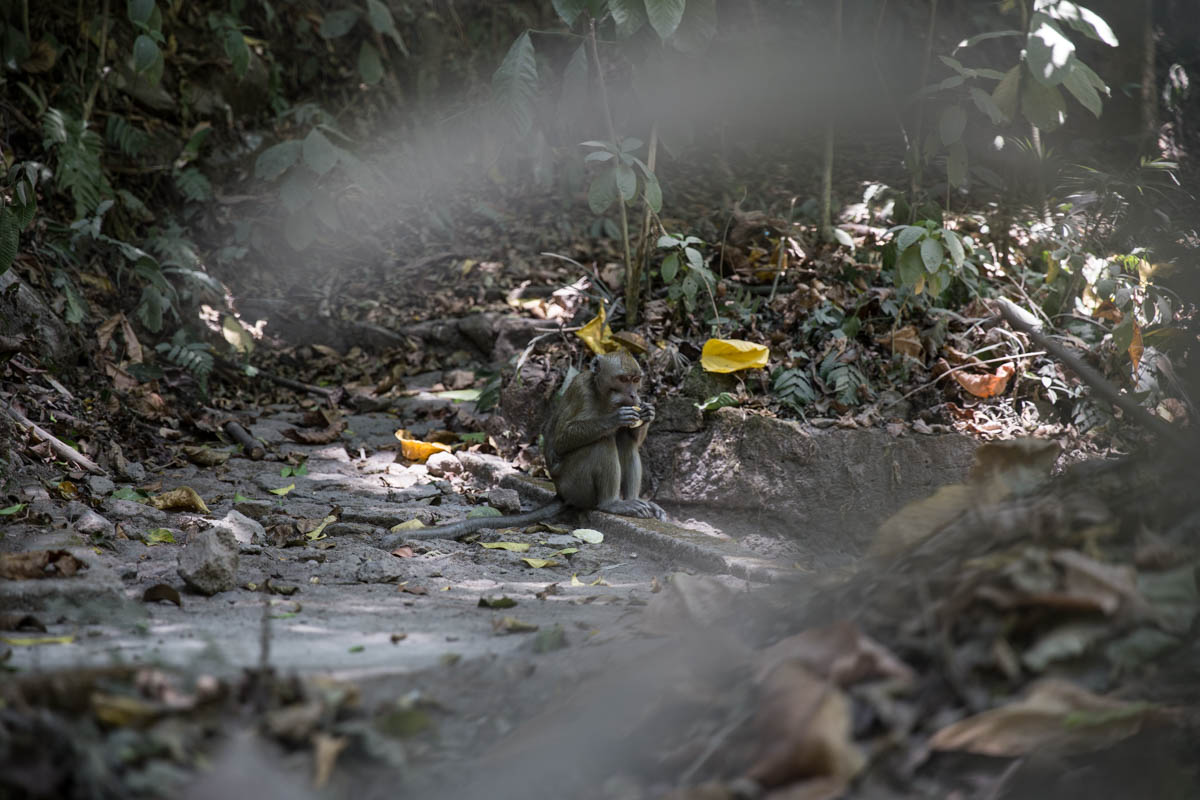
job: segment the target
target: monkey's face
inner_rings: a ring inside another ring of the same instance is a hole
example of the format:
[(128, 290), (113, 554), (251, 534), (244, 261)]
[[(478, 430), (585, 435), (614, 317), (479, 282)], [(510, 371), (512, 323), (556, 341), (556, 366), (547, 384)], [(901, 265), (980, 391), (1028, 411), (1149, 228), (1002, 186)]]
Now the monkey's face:
[(625, 373), (616, 375), (611, 391), (610, 397), (613, 407), (628, 406), (636, 406), (640, 402), (638, 393), (642, 376), (640, 372), (637, 373)]
[(627, 352), (620, 351), (596, 357), (592, 367), (594, 373), (598, 399), (608, 404), (611, 410), (624, 406), (636, 406), (639, 402), (639, 391), (642, 378), (642, 370), (635, 360)]

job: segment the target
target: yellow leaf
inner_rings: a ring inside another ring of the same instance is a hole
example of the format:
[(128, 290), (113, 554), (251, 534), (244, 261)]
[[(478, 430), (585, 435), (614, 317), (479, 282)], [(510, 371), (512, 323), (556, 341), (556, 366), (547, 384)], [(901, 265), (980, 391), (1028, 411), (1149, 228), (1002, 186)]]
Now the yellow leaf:
[(531, 548), (529, 543), (508, 542), (502, 541), (498, 542), (480, 543), (483, 548), (490, 549), (501, 549), (513, 552), (526, 552)]
[(566, 548), (555, 552), (553, 555), (558, 556), (567, 556), (577, 554), (580, 549), (572, 547), (570, 548)]
[(1133, 332), (1131, 341), (1128, 350), (1132, 362), (1133, 372), (1136, 374), (1139, 368), (1140, 360), (1144, 351), (1143, 339), (1140, 327), (1135, 320), (1133, 323)]
[(536, 558), (522, 558), (521, 560), (528, 564), (531, 567), (537, 569), (553, 566), (558, 566), (559, 564), (553, 560)]
[(270, 489), (269, 492), (276, 495), (280, 496), (284, 496), (286, 495), (295, 488), (295, 484), (293, 483), (285, 487), (274, 489)]
[(431, 455), (437, 452), (450, 452), (451, 448), (445, 444), (402, 438), (397, 431), (397, 438), (401, 443), (401, 454), (407, 460), (422, 463)]
[(569, 586), (580, 587), (587, 586), (583, 582), (578, 579), (577, 574), (572, 574)]
[(145, 539), (146, 545), (151, 545), (165, 543), (175, 543), (175, 539), (173, 533), (169, 529), (163, 528), (156, 528), (147, 532)]
[(728, 339), (709, 339), (703, 346), (701, 357), (701, 364), (707, 372), (728, 373), (746, 369), (764, 367), (768, 364), (769, 351), (766, 346), (742, 340)]
[(591, 544), (600, 544), (604, 539), (603, 533), (597, 530), (592, 529), (580, 528), (572, 531), (570, 535), (584, 542)]
[(611, 328), (606, 324), (606, 314), (602, 305), (599, 313), (579, 330), (576, 333), (596, 355), (602, 354), (616, 350), (619, 346), (612, 338)]
[(51, 644), (72, 644), (75, 638), (74, 635), (62, 635), (64, 636), (43, 637), (39, 638), (31, 637), (0, 637), (0, 642), (15, 646), (31, 646)]
[(588, 584), (588, 586), (610, 586), (610, 584), (601, 577), (597, 577), (595, 580)]
[(323, 532), (326, 526), (332, 522), (336, 521), (337, 517), (333, 515), (330, 515), (325, 517), (317, 527), (305, 534), (308, 540), (313, 541), (317, 541), (328, 537)]
[(390, 528), (391, 533), (392, 532), (421, 529), (425, 527), (424, 523), (419, 519), (414, 518), (403, 523), (398, 524)]

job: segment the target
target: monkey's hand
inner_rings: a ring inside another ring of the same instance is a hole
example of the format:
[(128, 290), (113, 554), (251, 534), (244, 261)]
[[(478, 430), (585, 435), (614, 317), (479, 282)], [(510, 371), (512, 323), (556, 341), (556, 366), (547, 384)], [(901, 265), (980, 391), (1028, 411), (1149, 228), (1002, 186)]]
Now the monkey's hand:
[(655, 410), (653, 406), (647, 403), (643, 403), (638, 407), (640, 410), (640, 419), (643, 424), (648, 425), (653, 422), (656, 417)]
[(611, 416), (614, 427), (636, 427), (636, 425), (641, 424), (641, 417), (637, 406), (621, 406)]

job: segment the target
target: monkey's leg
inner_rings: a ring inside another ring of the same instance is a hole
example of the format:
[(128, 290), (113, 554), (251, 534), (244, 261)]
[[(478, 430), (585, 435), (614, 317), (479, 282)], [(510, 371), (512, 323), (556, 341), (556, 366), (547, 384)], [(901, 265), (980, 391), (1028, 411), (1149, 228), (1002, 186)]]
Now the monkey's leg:
[(665, 511), (655, 503), (639, 498), (642, 479), (642, 468), (638, 445), (645, 436), (625, 430), (619, 432), (616, 438), (621, 479), (620, 492), (620, 499), (630, 510), (613, 512), (637, 517), (665, 519)]
[(590, 445), (573, 450), (564, 457), (552, 475), (558, 495), (570, 505), (576, 508), (586, 510), (598, 508), (606, 501), (617, 498), (620, 490), (619, 461), (616, 445), (612, 438), (608, 437)]

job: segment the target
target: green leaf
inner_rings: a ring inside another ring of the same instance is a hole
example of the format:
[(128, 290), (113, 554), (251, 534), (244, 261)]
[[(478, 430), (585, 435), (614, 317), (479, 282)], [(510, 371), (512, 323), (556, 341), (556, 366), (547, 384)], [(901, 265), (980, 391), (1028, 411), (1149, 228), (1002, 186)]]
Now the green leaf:
[(153, 67), (159, 56), (159, 50), (157, 45), (151, 37), (145, 34), (140, 34), (134, 41), (133, 50), (134, 68), (136, 72), (143, 73)]
[(966, 124), (967, 118), (965, 109), (959, 105), (952, 105), (943, 110), (939, 122), (939, 134), (943, 145), (948, 145), (960, 141)]
[(961, 141), (956, 141), (949, 145), (947, 152), (947, 178), (950, 185), (956, 187), (964, 187), (967, 181), (967, 170), (968, 156), (965, 144)]
[(594, 214), (603, 214), (617, 197), (617, 189), (615, 179), (615, 171), (611, 169), (606, 169), (593, 179), (588, 192), (588, 200), (590, 208)]
[(624, 39), (633, 35), (645, 25), (647, 20), (644, 0), (609, 0), (608, 4), (609, 10), (613, 17), (615, 23), (618, 38)]
[(289, 140), (275, 145), (262, 152), (257, 158), (255, 164), (255, 178), (261, 180), (273, 180), (279, 177), (300, 158), (302, 147), (301, 142), (294, 140)]
[(684, 248), (684, 254), (691, 269), (703, 269), (703, 258), (701, 253), (696, 248), (688, 246)]
[(284, 233), (285, 239), (290, 247), (297, 252), (307, 249), (316, 239), (316, 227), (311, 215), (304, 209), (289, 215), (284, 224)]
[(661, 213), (662, 203), (662, 196), (661, 187), (657, 178), (653, 173), (649, 173), (645, 176), (644, 185), (644, 196), (648, 207), (656, 214)]
[(355, 8), (349, 7), (327, 14), (323, 19), (319, 31), (320, 35), (327, 39), (338, 38), (348, 33), (354, 26), (359, 16), (359, 11)]
[(19, 238), (16, 216), (8, 207), (0, 208), (0, 274), (6, 272), (14, 262), (18, 252)]
[(363, 81), (369, 85), (376, 85), (383, 77), (383, 67), (378, 50), (369, 41), (364, 41), (360, 47), (358, 59), (358, 70)]
[(952, 262), (956, 268), (961, 268), (965, 259), (965, 253), (961, 242), (958, 236), (955, 232), (944, 229), (940, 229), (943, 239), (946, 248), (949, 252)]
[(643, 145), (643, 141), (635, 137), (626, 137), (620, 141), (619, 150), (623, 153), (630, 153), (635, 151)]
[(921, 258), (926, 271), (930, 273), (934, 273), (940, 268), (945, 256), (944, 248), (941, 242), (933, 238), (926, 238), (921, 242), (920, 251)]
[(995, 125), (1001, 124), (1007, 121), (1004, 113), (988, 93), (976, 87), (971, 87), (968, 91), (969, 95), (976, 106), (979, 110), (988, 116), (990, 121)]
[(1063, 86), (1086, 108), (1097, 118), (1101, 117), (1102, 107), (1102, 102), (1099, 94), (1083, 70), (1079, 69), (1080, 63), (1075, 60), (1063, 81)]
[(530, 35), (528, 30), (519, 36), (510, 47), (502, 62), (493, 75), (492, 86), (495, 103), (507, 117), (518, 136), (526, 136), (532, 127), (533, 117), (533, 105), (538, 89), (538, 78), (535, 54)]
[(1018, 108), (1018, 97), (1021, 80), (1022, 64), (1017, 64), (1008, 71), (1000, 82), (992, 92), (991, 99), (1006, 120), (1011, 122), (1016, 116)]
[(587, 0), (553, 0), (552, 4), (555, 11), (568, 27), (572, 25), (577, 17), (588, 7)]
[(683, 52), (697, 54), (702, 53), (714, 37), (717, 30), (716, 0), (687, 0), (683, 17), (670, 40), (675, 47)]
[(140, 301), (135, 311), (136, 318), (149, 330), (153, 333), (157, 333), (162, 330), (164, 313), (169, 303), (156, 286), (146, 286), (143, 290)]
[(563, 72), (560, 104), (576, 103), (581, 105), (587, 101), (589, 90), (589, 66), (586, 45), (581, 44), (575, 51)]
[(615, 157), (611, 152), (605, 150), (604, 150), (590, 152), (585, 158), (585, 162), (605, 162)]
[(499, 517), (503, 515), (501, 512), (493, 507), (485, 505), (474, 507), (467, 515), (467, 519)]
[(1055, 86), (1049, 86), (1037, 81), (1030, 81), (1024, 88), (1020, 98), (1021, 111), (1030, 123), (1047, 132), (1055, 130), (1065, 121), (1066, 113), (1065, 102), (1059, 88)]
[(671, 37), (675, 32), (683, 18), (685, 7), (685, 0), (645, 0), (645, 4), (648, 21), (660, 38), (665, 40)]
[(1018, 37), (1023, 35), (1022, 31), (1016, 30), (1000, 30), (996, 31), (990, 31), (973, 36), (959, 42), (955, 49), (960, 49), (972, 46), (982, 41), (998, 38), (1007, 37)]
[(839, 228), (833, 228), (832, 233), (836, 241), (840, 244), (851, 249), (853, 252), (854, 248), (854, 243), (852, 238), (848, 232)]
[(249, 68), (250, 51), (242, 32), (236, 29), (230, 29), (225, 32), (224, 43), (225, 54), (230, 58), (234, 73), (239, 79), (244, 78)]
[(478, 388), (469, 388), (471, 389), (448, 390), (435, 393), (433, 396), (444, 399), (449, 399), (456, 402), (474, 402), (480, 397), (482, 390)]
[(925, 236), (927, 232), (925, 228), (920, 226), (905, 226), (896, 238), (896, 246), (898, 252), (904, 252), (919, 239)]
[(626, 164), (619, 163), (614, 166), (616, 186), (622, 197), (626, 202), (630, 201), (636, 196), (637, 182), (636, 174), (632, 168)]
[(28, 505), (25, 503), (19, 503), (0, 509), (0, 516), (11, 516), (16, 514), (23, 510)]
[(1026, 61), (1033, 76), (1037, 81), (1048, 87), (1056, 86), (1064, 80), (1074, 56), (1075, 46), (1046, 14), (1037, 13), (1032, 16), (1029, 34), (1026, 41)]
[(280, 199), (285, 209), (290, 213), (294, 213), (307, 206), (311, 202), (313, 191), (316, 185), (316, 178), (309, 169), (299, 168), (290, 171), (284, 179), (279, 188)]
[(669, 283), (673, 281), (678, 273), (679, 265), (679, 256), (678, 252), (671, 252), (664, 259), (660, 268), (660, 273), (664, 282)]
[(1046, 14), (1058, 20), (1066, 22), (1074, 29), (1093, 39), (1113, 47), (1118, 46), (1118, 39), (1104, 19), (1094, 12), (1067, 0), (1042, 0), (1035, 4), (1035, 10)]
[(302, 152), (304, 163), (319, 175), (325, 175), (337, 164), (338, 158), (337, 150), (324, 134), (319, 129), (313, 128), (303, 141)]
[(156, 4), (155, 0), (130, 0), (127, 4), (127, 17), (131, 22), (136, 23), (145, 24), (149, 22), (151, 16), (156, 9)]

